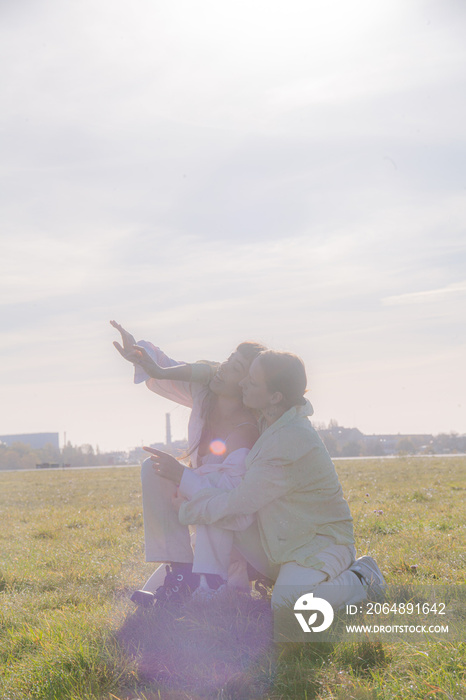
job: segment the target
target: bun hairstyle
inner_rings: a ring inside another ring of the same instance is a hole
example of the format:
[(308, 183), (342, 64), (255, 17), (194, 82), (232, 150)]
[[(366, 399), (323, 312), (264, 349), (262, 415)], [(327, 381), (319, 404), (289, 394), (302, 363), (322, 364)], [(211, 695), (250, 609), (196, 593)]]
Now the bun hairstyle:
[(281, 405), (286, 411), (293, 406), (305, 404), (304, 394), (306, 391), (307, 380), (305, 368), (303, 361), (295, 354), (288, 352), (283, 352), (271, 350), (265, 350), (258, 355), (258, 359), (264, 372), (267, 387), (270, 392), (279, 392), (284, 396)]
[(241, 343), (237, 346), (236, 351), (240, 352), (249, 362), (252, 362), (259, 354), (268, 349), (262, 344), (257, 342), (251, 341), (246, 341)]

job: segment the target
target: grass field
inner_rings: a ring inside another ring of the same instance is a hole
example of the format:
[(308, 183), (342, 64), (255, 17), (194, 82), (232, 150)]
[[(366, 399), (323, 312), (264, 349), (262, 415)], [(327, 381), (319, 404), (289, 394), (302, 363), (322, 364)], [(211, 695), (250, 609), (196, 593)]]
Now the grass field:
[[(466, 697), (464, 678), (464, 645), (447, 641), (391, 642), (362, 640), (323, 645), (273, 643), (268, 601), (233, 595), (207, 606), (193, 603), (178, 615), (162, 610), (136, 611), (128, 596), (154, 568), (144, 562), (141, 494), (138, 468), (121, 468), (24, 472), (0, 472), (0, 499), (2, 526), (0, 533), (0, 700), (145, 700), (256, 699), (384, 700), (389, 698), (446, 699)], [(393, 459), (337, 461), (337, 469), (354, 517), (358, 554), (374, 555), (390, 584), (441, 583), (464, 585), (464, 506), (466, 457), (410, 457)]]

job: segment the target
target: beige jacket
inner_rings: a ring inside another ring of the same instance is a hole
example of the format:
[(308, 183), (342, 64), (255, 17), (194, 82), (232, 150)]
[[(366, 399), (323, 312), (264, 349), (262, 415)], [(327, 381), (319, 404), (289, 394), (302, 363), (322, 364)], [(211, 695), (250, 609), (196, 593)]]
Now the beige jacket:
[(305, 406), (293, 407), (262, 433), (246, 459), (246, 473), (242, 483), (231, 491), (211, 488), (200, 491), (181, 507), (179, 515), (181, 524), (214, 524), (227, 527), (230, 516), (256, 513), (263, 547), (267, 556), (272, 563), (296, 562), (304, 566), (313, 566), (321, 546), (315, 539), (316, 535), (331, 536), (337, 544), (350, 545), (354, 543), (352, 521), (348, 504), (345, 500), (334, 466), (322, 442), (307, 417), (314, 412), (308, 400)]

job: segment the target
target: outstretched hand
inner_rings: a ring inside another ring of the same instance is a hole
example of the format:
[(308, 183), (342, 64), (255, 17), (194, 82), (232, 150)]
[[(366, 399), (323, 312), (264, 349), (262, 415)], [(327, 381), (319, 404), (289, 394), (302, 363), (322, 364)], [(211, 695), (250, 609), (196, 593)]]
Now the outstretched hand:
[(127, 360), (133, 363), (138, 361), (140, 356), (138, 351), (135, 350), (136, 342), (134, 336), (127, 331), (119, 324), (115, 321), (111, 319), (110, 323), (121, 335), (122, 345), (116, 341), (113, 344), (120, 354)]
[(157, 474), (179, 485), (183, 475), (185, 467), (180, 463), (171, 455), (162, 451), (147, 447), (143, 447), (144, 450), (150, 453), (150, 458), (153, 463), (153, 467)]
[(118, 323), (112, 320), (110, 323), (114, 328), (120, 332), (123, 345), (115, 341), (113, 344), (122, 357), (133, 364), (137, 364), (143, 368), (151, 378), (163, 378), (163, 370), (150, 356), (145, 348), (136, 344), (135, 338)]

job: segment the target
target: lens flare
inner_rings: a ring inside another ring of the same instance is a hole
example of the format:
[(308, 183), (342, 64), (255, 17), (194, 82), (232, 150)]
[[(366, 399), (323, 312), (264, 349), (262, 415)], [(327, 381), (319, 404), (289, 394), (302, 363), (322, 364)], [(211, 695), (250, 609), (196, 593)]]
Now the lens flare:
[(225, 443), (221, 440), (215, 440), (210, 443), (210, 447), (209, 448), (211, 452), (212, 453), (217, 456), (219, 456), (223, 455), (226, 451), (226, 447)]

